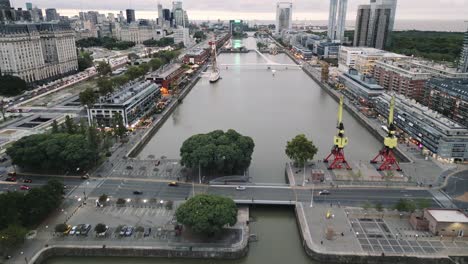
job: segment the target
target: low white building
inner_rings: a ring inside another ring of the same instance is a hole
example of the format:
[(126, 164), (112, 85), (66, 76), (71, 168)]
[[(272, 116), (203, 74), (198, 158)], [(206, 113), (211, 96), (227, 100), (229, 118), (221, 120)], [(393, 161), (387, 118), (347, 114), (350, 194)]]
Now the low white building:
[(76, 72), (78, 69), (78, 65), (75, 41), (75, 33), (69, 26), (55, 23), (39, 23), (37, 24), (12, 24), (0, 25), (0, 72), (4, 75), (14, 75), (19, 77), (29, 83), (33, 82), (51, 80)]
[(131, 41), (137, 44), (141, 44), (146, 40), (154, 39), (155, 40), (159, 40), (165, 36), (164, 30), (153, 25), (140, 25), (136, 23), (130, 24), (116, 24), (115, 32), (113, 32), (114, 36), (119, 40), (124, 41)]
[(182, 42), (186, 48), (193, 46), (192, 45), (192, 41), (190, 37), (189, 30), (189, 28), (179, 27), (178, 28), (174, 30), (174, 35), (173, 33), (174, 39), (174, 43), (177, 44)]

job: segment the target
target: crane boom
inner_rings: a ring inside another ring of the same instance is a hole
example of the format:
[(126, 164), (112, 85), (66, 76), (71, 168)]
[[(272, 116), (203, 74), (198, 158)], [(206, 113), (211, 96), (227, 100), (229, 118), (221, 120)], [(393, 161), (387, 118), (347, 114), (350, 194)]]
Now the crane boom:
[(344, 97), (342, 94), (340, 97), (339, 107), (338, 114), (338, 126), (339, 126), (341, 122), (342, 124), (342, 120), (343, 108)]
[(390, 102), (390, 106), (388, 120), (388, 126), (389, 126), (393, 123), (394, 119), (394, 115), (395, 101), (395, 96), (392, 96), (392, 98)]

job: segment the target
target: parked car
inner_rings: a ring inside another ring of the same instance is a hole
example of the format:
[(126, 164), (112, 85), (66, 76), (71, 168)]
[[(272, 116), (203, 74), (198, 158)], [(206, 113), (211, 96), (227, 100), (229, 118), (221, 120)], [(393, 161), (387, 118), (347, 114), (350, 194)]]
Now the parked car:
[(178, 186), (178, 183), (174, 181), (171, 182), (167, 185), (174, 187)]
[(124, 236), (126, 232), (128, 227), (127, 226), (123, 226), (120, 230), (119, 234), (120, 236)]
[(133, 191), (133, 194), (136, 195), (142, 195), (143, 193), (143, 192), (139, 190), (137, 190)]
[(89, 174), (84, 174), (86, 175), (81, 176), (82, 179), (89, 179)]
[(77, 226), (75, 233), (75, 235), (80, 235), (82, 230), (84, 226), (84, 224), (81, 224)]
[(236, 190), (242, 191), (246, 190), (246, 187), (244, 186), (238, 186), (237, 185)]
[(125, 232), (125, 236), (127, 236), (127, 237), (132, 235), (134, 230), (134, 227), (131, 227), (131, 226), (127, 228)]
[(103, 237), (107, 235), (106, 234), (109, 228), (110, 227), (106, 226), (105, 231), (100, 233), (95, 234), (99, 237)]
[(132, 170), (133, 168), (133, 166), (129, 165), (127, 166), (126, 167), (127, 170)]
[(72, 226), (71, 225), (67, 225), (67, 227), (65, 231), (62, 233), (65, 235), (70, 234), (68, 233), (72, 230)]
[(147, 228), (145, 228), (144, 234), (144, 238), (145, 237), (151, 236), (150, 235), (152, 231), (151, 227)]
[(91, 225), (87, 224), (85, 224), (82, 228), (80, 234), (81, 235), (87, 236), (89, 232), (91, 229)]
[(78, 226), (73, 226), (69, 232), (68, 235), (75, 235), (76, 232), (78, 228)]
[(23, 183), (32, 183), (32, 180), (30, 179), (25, 179), (24, 178)]
[(31, 188), (29, 186), (25, 185), (21, 185), (20, 188), (20, 190), (30, 190)]
[(8, 172), (8, 176), (15, 176), (18, 174), (15, 172)]
[(15, 182), (18, 180), (14, 177), (9, 177), (5, 179), (5, 181), (10, 182)]
[(319, 192), (319, 195), (330, 195), (331, 193), (327, 190), (323, 190)]

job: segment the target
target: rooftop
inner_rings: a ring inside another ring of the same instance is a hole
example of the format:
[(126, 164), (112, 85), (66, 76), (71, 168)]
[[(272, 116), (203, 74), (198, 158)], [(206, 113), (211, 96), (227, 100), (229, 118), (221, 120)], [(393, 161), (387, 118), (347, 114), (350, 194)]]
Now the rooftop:
[(462, 98), (464, 101), (468, 101), (468, 79), (461, 79), (439, 78), (433, 78), (428, 81), (429, 86), (430, 85), (434, 85), (436, 87), (444, 89), (448, 93), (453, 96)]
[(468, 218), (465, 214), (458, 210), (442, 209), (429, 209), (425, 211), (430, 214), (437, 222), (447, 222), (464, 223), (468, 223)]
[(358, 73), (358, 71), (354, 69), (352, 69), (348, 71), (350, 72), (343, 74), (347, 77), (361, 86), (369, 90), (376, 91), (383, 91), (383, 87), (378, 84), (377, 83), (375, 79), (369, 76), (363, 75)]
[(157, 71), (151, 74), (150, 76), (155, 77), (165, 78), (171, 74), (179, 69), (182, 65), (179, 63), (171, 63), (173, 64), (166, 65), (161, 68)]
[(105, 104), (126, 105), (132, 103), (132, 101), (138, 101), (140, 97), (144, 96), (148, 91), (153, 89), (157, 89), (157, 85), (150, 81), (142, 81), (144, 82), (131, 83), (124, 86), (118, 91), (117, 91), (112, 94), (107, 96), (103, 96), (99, 98), (99, 104)]

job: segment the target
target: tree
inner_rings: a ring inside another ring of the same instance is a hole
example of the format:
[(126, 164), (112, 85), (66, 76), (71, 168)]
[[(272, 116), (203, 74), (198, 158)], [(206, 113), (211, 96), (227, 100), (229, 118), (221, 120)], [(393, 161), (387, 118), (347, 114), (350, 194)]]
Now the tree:
[(117, 114), (113, 116), (113, 126), (115, 135), (121, 138), (124, 136), (127, 131), (127, 129), (124, 124), (123, 119), (123, 117), (119, 114)]
[(103, 203), (107, 202), (108, 196), (106, 194), (102, 194), (99, 198), (99, 200), (98, 198), (99, 203), (103, 204)]
[(107, 231), (107, 227), (106, 225), (102, 223), (98, 223), (95, 227), (95, 232), (99, 234), (100, 233), (105, 233), (103, 232)]
[(61, 224), (57, 224), (55, 227), (55, 232), (59, 233), (63, 233), (64, 232), (68, 229), (68, 225), (64, 223), (59, 223)]
[(198, 168), (199, 166), (217, 172), (221, 172), (227, 174), (242, 174), (250, 166), (252, 153), (255, 145), (251, 138), (240, 134), (234, 130), (230, 129), (226, 133), (221, 130), (216, 130), (206, 134), (201, 134), (195, 135), (184, 141), (180, 150), (181, 164), (189, 168)]
[(6, 102), (4, 100), (0, 100), (0, 111), (2, 115), (2, 117), (4, 121), (6, 120), (5, 111)]
[(372, 208), (372, 204), (367, 201), (363, 204), (363, 209), (367, 211), (368, 210), (371, 208)]
[(113, 92), (113, 82), (108, 78), (101, 78), (97, 81), (97, 85), (99, 88), (99, 94), (103, 96)]
[(118, 200), (116, 202), (117, 205), (124, 205), (126, 202), (126, 200), (122, 198), (118, 198)]
[(88, 68), (92, 67), (94, 65), (93, 60), (93, 58), (89, 52), (78, 52), (78, 69), (79, 71), (83, 71)]
[(429, 199), (419, 199), (417, 200), (416, 201), (417, 209), (422, 210), (428, 208), (430, 208), (432, 204), (432, 201)]
[(24, 227), (21, 226), (16, 224), (13, 224), (7, 227), (7, 228), (0, 231), (0, 247), (3, 249), (7, 250), (11, 250), (19, 246), (24, 242), (27, 231)]
[(399, 211), (402, 212), (414, 212), (416, 209), (416, 204), (413, 202), (415, 201), (403, 199), (399, 199), (399, 200), (395, 206), (394, 208)]
[(111, 66), (106, 62), (103, 61), (99, 62), (96, 68), (97, 72), (101, 75), (104, 76), (110, 74), (112, 71)]
[(202, 40), (206, 39), (206, 36), (204, 32), (202, 31), (196, 31), (193, 36), (195, 39)]
[(194, 232), (209, 235), (213, 235), (223, 230), (224, 226), (228, 225), (233, 226), (237, 221), (237, 209), (236, 205), (232, 199), (214, 195), (200, 194), (202, 195), (197, 195), (191, 198), (177, 209), (175, 214), (178, 222), (191, 228)]
[(86, 107), (91, 108), (97, 100), (98, 97), (92, 88), (86, 88), (84, 91), (79, 94), (79, 98), (80, 102), (83, 106), (88, 106)]
[(141, 57), (136, 54), (137, 53), (131, 52), (133, 53), (129, 53), (127, 57), (128, 57), (128, 59), (132, 61), (135, 60), (139, 59)]
[(26, 82), (22, 79), (16, 76), (8, 75), (0, 75), (0, 95), (5, 96), (15, 96), (20, 94), (26, 90), (27, 90), (28, 86)]
[(376, 202), (375, 204), (375, 208), (378, 212), (382, 212), (383, 210), (383, 206), (381, 202)]
[(114, 87), (119, 87), (125, 84), (129, 81), (129, 79), (127, 75), (119, 75), (121, 76), (117, 76), (111, 79), (113, 86)]
[(59, 133), (59, 129), (58, 124), (56, 120), (54, 120), (52, 124), (52, 128), (51, 132), (55, 134), (58, 133)]
[(158, 69), (163, 65), (163, 61), (162, 60), (158, 58), (154, 58), (149, 61), (149, 67), (150, 65), (153, 71), (154, 71)]
[(318, 151), (317, 147), (313, 143), (313, 142), (308, 140), (304, 134), (300, 134), (290, 141), (287, 142), (286, 151), (285, 151), (287, 156), (300, 166), (304, 166), (304, 165), (308, 160), (312, 160)]
[(69, 115), (66, 115), (65, 120), (65, 124), (64, 122), (66, 130), (65, 132), (69, 134), (74, 134), (76, 131), (76, 127), (73, 120), (71, 119)]

